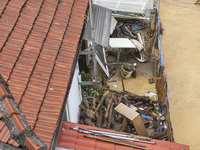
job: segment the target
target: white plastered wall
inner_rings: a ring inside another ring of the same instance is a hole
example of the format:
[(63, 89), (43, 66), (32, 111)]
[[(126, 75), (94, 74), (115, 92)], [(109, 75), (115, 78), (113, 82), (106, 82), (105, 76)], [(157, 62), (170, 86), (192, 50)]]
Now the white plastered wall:
[(80, 105), (82, 100), (81, 91), (81, 86), (80, 86), (78, 81), (79, 67), (78, 63), (77, 63), (74, 74), (71, 87), (69, 93), (67, 102), (66, 107), (66, 111), (67, 121), (71, 122), (78, 123), (79, 113), (79, 105)]

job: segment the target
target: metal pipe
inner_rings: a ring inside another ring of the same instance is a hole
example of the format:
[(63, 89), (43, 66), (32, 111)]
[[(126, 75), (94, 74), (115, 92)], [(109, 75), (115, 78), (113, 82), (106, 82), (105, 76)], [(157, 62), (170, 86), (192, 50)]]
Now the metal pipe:
[(118, 140), (110, 138), (102, 137), (87, 135), (82, 136), (84, 137), (91, 138), (103, 141), (117, 144), (131, 147), (144, 150), (149, 150), (149, 149), (145, 147), (147, 146), (139, 145), (138, 145), (134, 143), (122, 140)]
[(86, 129), (89, 131), (97, 133), (111, 135), (124, 137), (133, 138), (139, 139), (148, 140), (150, 141), (151, 139), (150, 138), (146, 138), (133, 136), (129, 134), (124, 134), (120, 133), (110, 132), (98, 130), (90, 129)]
[(91, 27), (92, 31), (91, 29), (92, 43), (93, 55), (93, 59), (94, 71), (95, 81), (95, 85), (98, 85), (97, 76), (97, 64), (95, 56), (96, 56), (95, 44), (94, 39), (95, 30), (93, 29), (95, 29), (94, 26), (93, 14), (92, 5), (93, 5), (92, 0), (89, 0), (90, 8), (89, 6), (90, 12), (90, 21)]
[[(105, 136), (117, 139), (130, 140), (136, 142), (146, 143), (151, 144), (157, 144), (154, 142), (146, 141), (142, 141), (138, 139), (134, 138), (133, 137), (133, 136), (126, 134), (128, 135), (124, 134), (116, 133), (103, 131), (97, 130), (87, 129), (87, 130), (79, 128), (74, 128), (72, 129), (78, 130), (83, 133), (92, 134), (99, 136)], [(128, 137), (129, 136), (131, 137)]]

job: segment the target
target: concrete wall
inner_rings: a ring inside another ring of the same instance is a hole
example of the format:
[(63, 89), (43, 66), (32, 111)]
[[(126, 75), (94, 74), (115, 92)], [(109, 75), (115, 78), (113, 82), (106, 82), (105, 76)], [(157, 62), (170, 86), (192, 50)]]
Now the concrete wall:
[(65, 113), (67, 114), (63, 116), (67, 116), (63, 118), (64, 121), (68, 121), (76, 123), (78, 122), (79, 112), (79, 106), (82, 100), (81, 91), (81, 87), (78, 82), (78, 79), (79, 67), (78, 63), (77, 63), (74, 74), (72, 83), (68, 97), (67, 104), (66, 103), (66, 108)]

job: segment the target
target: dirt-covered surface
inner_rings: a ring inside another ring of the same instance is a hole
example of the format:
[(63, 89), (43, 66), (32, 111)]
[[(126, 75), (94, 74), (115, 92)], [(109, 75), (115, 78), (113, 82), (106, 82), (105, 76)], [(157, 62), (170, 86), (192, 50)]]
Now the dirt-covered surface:
[(200, 148), (200, 94), (200, 68), (199, 70), (200, 62), (200, 10), (200, 6), (194, 5), (195, 0), (175, 0), (162, 0), (160, 7), (160, 14), (164, 29), (164, 34), (162, 43), (162, 47), (165, 55), (165, 64), (168, 84), (170, 92), (169, 101), (170, 99), (170, 105), (171, 119), (173, 127), (174, 133), (174, 137), (176, 142), (189, 145), (191, 150), (199, 150)]
[[(136, 78), (132, 77), (127, 79), (123, 79), (124, 85), (125, 90), (141, 96), (142, 96), (149, 91), (155, 93), (156, 91), (155, 87), (155, 83), (150, 84), (148, 80), (150, 78), (154, 78), (153, 73), (153, 71), (149, 69), (151, 68), (152, 70), (153, 65), (150, 63), (144, 63), (146, 64), (141, 64), (136, 67)], [(108, 85), (111, 87), (109, 88), (115, 90), (119, 91), (122, 91), (123, 89), (122, 82), (119, 69), (117, 69), (116, 74), (108, 81), (112, 81), (116, 80), (116, 82), (108, 82)], [(112, 86), (113, 84), (119, 87), (116, 87), (118, 88)], [(146, 70), (144, 69), (149, 68)], [(119, 65), (118, 68), (120, 67)]]

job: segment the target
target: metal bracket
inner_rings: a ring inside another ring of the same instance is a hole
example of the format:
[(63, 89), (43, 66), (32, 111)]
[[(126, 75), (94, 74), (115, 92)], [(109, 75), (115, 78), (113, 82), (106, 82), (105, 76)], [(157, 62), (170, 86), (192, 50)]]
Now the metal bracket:
[(78, 84), (80, 85), (99, 85), (99, 82), (96, 83), (96, 82), (87, 81), (83, 81)]
[(91, 51), (80, 51), (80, 53), (78, 54), (83, 55), (93, 55), (93, 52)]

